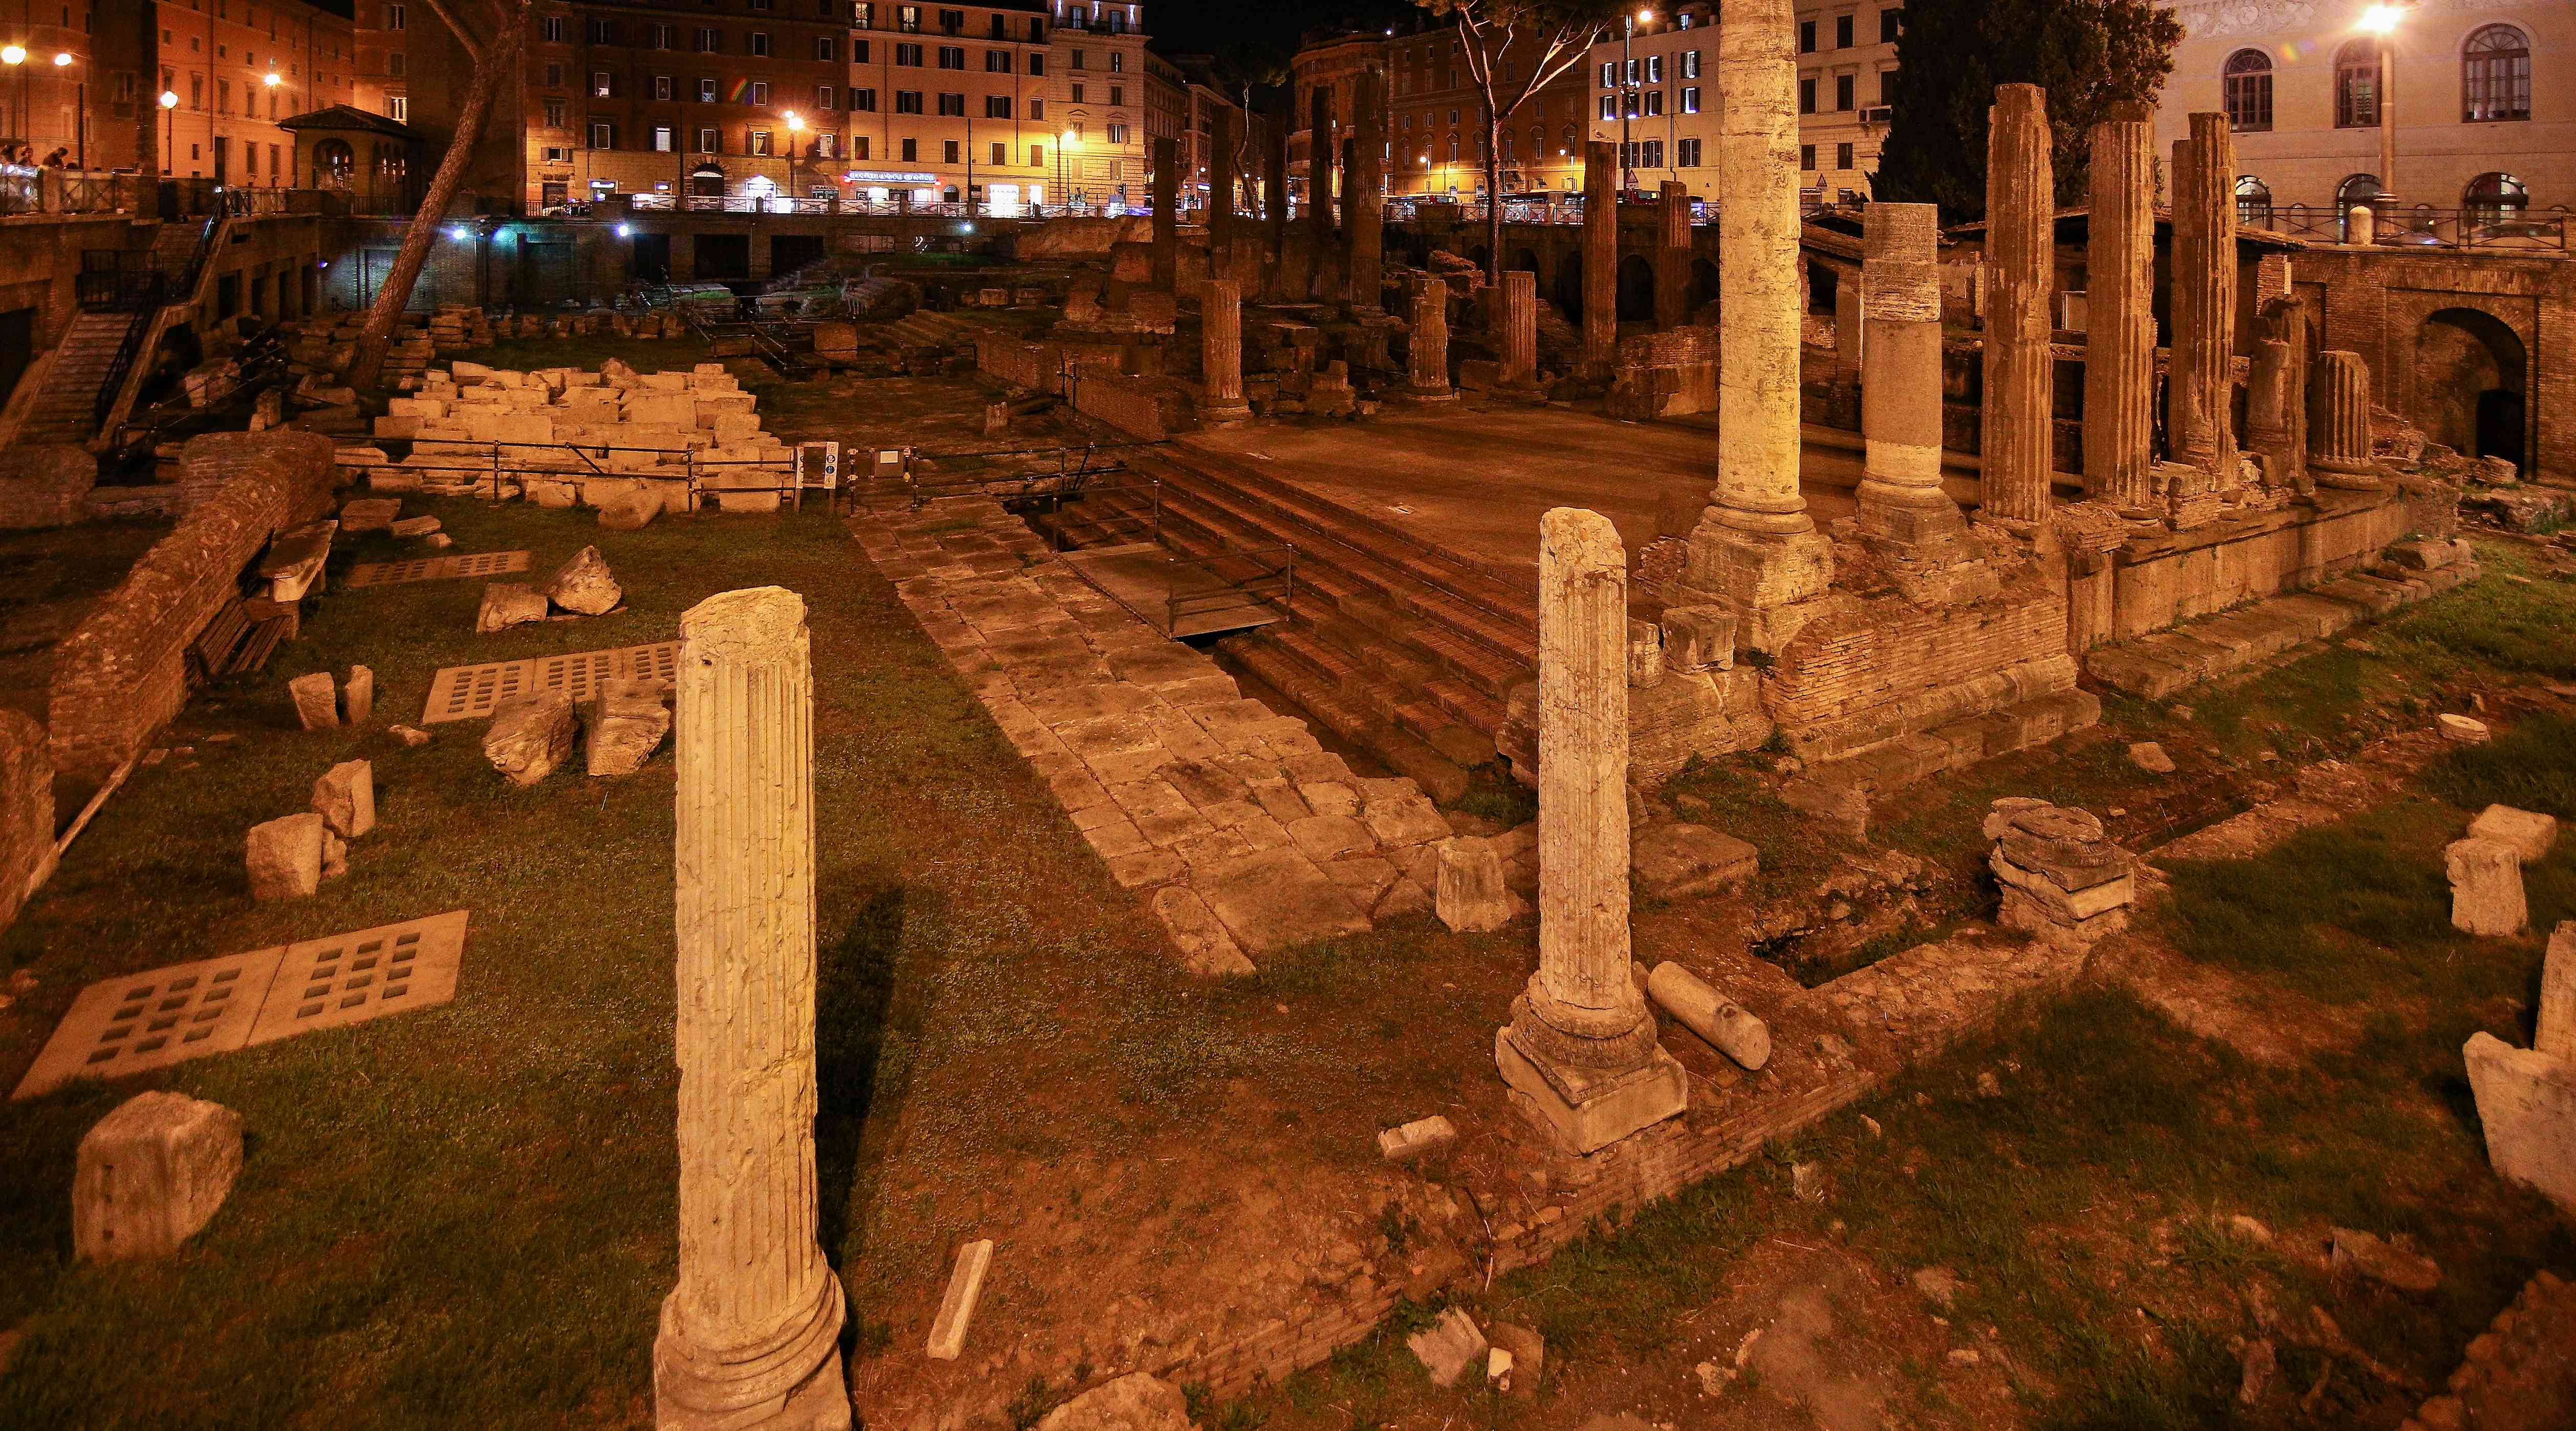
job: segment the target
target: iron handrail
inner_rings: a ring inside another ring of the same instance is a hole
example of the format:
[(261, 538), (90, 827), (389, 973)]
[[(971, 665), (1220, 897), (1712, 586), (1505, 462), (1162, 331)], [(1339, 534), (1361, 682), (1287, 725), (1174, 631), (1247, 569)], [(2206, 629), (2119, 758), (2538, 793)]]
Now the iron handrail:
[[(1285, 616), (1293, 615), (1295, 544), (1284, 543), (1254, 548), (1228, 548), (1205, 555), (1171, 554), (1167, 559), (1172, 565), (1197, 567), (1227, 584), (1220, 588), (1186, 592), (1175, 587), (1166, 596), (1167, 631), (1177, 631), (1182, 615), (1228, 610), (1251, 604), (1273, 605)], [(1250, 576), (1232, 579), (1216, 568), (1219, 562), (1247, 560), (1284, 552), (1285, 558), (1276, 565), (1261, 566)], [(1277, 602), (1271, 601), (1272, 583), (1276, 583)]]

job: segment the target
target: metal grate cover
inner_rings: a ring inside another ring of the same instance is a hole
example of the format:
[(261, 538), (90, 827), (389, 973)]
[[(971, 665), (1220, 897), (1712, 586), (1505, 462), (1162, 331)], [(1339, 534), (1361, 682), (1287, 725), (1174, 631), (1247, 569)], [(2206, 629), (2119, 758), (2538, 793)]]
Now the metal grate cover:
[(94, 983), (82, 990), (12, 1095), (14, 1100), (38, 1096), (80, 1077), (116, 1078), (321, 1028), (335, 1027), (453, 1000), (470, 911), (459, 910), (345, 935), (166, 967)]
[(422, 718), (424, 724), (488, 717), (500, 701), (523, 692), (563, 689), (577, 702), (591, 699), (602, 683), (612, 680), (653, 680), (667, 683), (675, 679), (679, 642), (671, 641), (629, 647), (441, 669), (434, 678)]
[(453, 555), (396, 562), (359, 564), (351, 569), (343, 589), (348, 590), (444, 579), (499, 576), (528, 570), (532, 553), (521, 550), (515, 551)]

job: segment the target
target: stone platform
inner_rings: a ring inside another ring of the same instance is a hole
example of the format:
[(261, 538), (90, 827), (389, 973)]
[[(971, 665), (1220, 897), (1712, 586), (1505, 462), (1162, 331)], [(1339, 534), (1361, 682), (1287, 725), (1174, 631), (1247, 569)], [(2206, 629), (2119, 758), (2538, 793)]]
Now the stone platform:
[(1297, 943), (1366, 931), (1375, 919), (1429, 908), (1438, 843), (1451, 828), (1412, 779), (1359, 779), (1298, 721), (1246, 698), (1208, 656), (1162, 635), (1086, 582), (1032, 531), (988, 497), (941, 498), (918, 510), (864, 511), (853, 523), (858, 541), (1016, 748), (1028, 758), (1120, 884), (1144, 892), (1193, 972), (1216, 975), (1251, 971), (1251, 959)]

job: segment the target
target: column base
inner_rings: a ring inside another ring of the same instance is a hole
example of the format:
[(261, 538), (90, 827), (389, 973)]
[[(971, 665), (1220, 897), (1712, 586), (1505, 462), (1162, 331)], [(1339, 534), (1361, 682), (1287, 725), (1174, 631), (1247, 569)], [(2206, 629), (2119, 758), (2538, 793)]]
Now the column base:
[(1782, 533), (1746, 532), (1724, 525), (1719, 507), (1710, 507), (1688, 537), (1684, 584), (1694, 603), (1717, 604), (1738, 614), (1739, 640), (1774, 652), (1792, 638), (1804, 619), (1774, 615), (1828, 593), (1833, 567), (1830, 541), (1816, 530)]
[(657, 1347), (655, 1431), (849, 1431), (853, 1424), (851, 1401), (840, 1352), (836, 1344), (811, 1374), (782, 1397), (722, 1412), (683, 1405), (667, 1394), (663, 1384), (665, 1371)]
[(1534, 383), (1524, 385), (1502, 385), (1488, 390), (1487, 395), (1494, 400), (1523, 405), (1542, 405), (1548, 400), (1545, 389)]
[(1433, 405), (1457, 401), (1457, 392), (1452, 386), (1435, 389), (1419, 388), (1407, 385), (1392, 390), (1388, 395), (1390, 401), (1407, 405)]
[(1252, 420), (1255, 414), (1249, 405), (1241, 401), (1228, 404), (1202, 404), (1197, 411), (1197, 417), (1203, 427), (1222, 428), (1242, 425)]
[(2388, 484), (2373, 463), (2354, 463), (2311, 456), (2308, 466), (2315, 485), (2336, 490), (2372, 491), (2384, 490)]
[(1511, 1102), (1565, 1152), (1584, 1156), (1686, 1111), (1688, 1077), (1679, 1062), (1659, 1047), (1653, 1047), (1645, 1064), (1615, 1072), (1561, 1064), (1525, 1048), (1509, 1025), (1497, 1030), (1494, 1053), (1499, 1072), (1511, 1090)]

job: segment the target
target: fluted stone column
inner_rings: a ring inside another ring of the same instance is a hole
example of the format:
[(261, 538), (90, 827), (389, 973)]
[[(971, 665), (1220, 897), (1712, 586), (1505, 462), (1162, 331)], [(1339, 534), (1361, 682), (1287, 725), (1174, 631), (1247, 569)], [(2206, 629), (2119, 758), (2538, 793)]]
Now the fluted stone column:
[(1497, 394), (1527, 402), (1542, 396), (1537, 379), (1537, 314), (1536, 273), (1511, 269), (1503, 273), (1499, 304), (1502, 345), (1502, 357)]
[(2211, 491), (2224, 492), (2237, 486), (2237, 459), (2232, 417), (2232, 364), (2236, 277), (2233, 139), (2224, 113), (2196, 113), (2190, 116), (2190, 138), (2175, 142), (2170, 314), (2173, 327), (2168, 395), (2168, 439), (2176, 462), (2199, 468), (2209, 475)]
[(2286, 272), (2282, 276), (2282, 292), (2264, 302), (2260, 310), (2265, 335), (2283, 341), (2288, 347), (2284, 396), (2277, 400), (2286, 432), (2288, 489), (2300, 499), (2312, 499), (2315, 483), (2308, 467), (2308, 390), (2316, 356), (2317, 334), (2313, 306), (2295, 291), (2295, 283)]
[(1333, 170), (1338, 150), (1330, 87), (1318, 84), (1310, 91), (1308, 135), (1308, 208), (1306, 219), (1311, 268), (1310, 281), (1322, 285), (1334, 236)]
[(2292, 411), (2304, 408), (2306, 395), (2291, 343), (2280, 338), (2261, 338), (2255, 342), (2249, 363), (2246, 434), (2247, 448), (2260, 469), (2265, 488), (2284, 496), (2294, 489), (2304, 464), (2297, 443)]
[(1581, 302), (1582, 360), (1587, 378), (1606, 381), (1615, 356), (1617, 325), (1618, 164), (1614, 145), (1603, 141), (1588, 141), (1585, 146), (1584, 180), (1586, 203), (1581, 234), (1582, 281)]
[(1212, 278), (1201, 290), (1203, 400), (1198, 415), (1208, 426), (1231, 426), (1253, 415), (1243, 396), (1240, 285), (1234, 278)]
[(1157, 290), (1169, 293), (1176, 289), (1178, 250), (1177, 228), (1179, 184), (1177, 148), (1173, 138), (1158, 135), (1151, 140), (1150, 153), (1152, 166), (1151, 189), (1153, 208), (1151, 232), (1151, 285)]
[(2022, 530), (2036, 530), (2050, 517), (2054, 421), (2050, 302), (2054, 286), (2054, 204), (2052, 151), (2043, 88), (2025, 83), (1996, 86), (1988, 143), (1986, 265), (1989, 277), (1983, 348), (1982, 464), (1984, 513)]
[(1624, 547), (1609, 520), (1591, 511), (1558, 507), (1541, 517), (1538, 692), (1540, 896), (1540, 963), (1496, 1038), (1496, 1061), (1519, 1106), (1575, 1153), (1588, 1153), (1684, 1110), (1687, 1089), (1680, 1065), (1657, 1044), (1657, 1027), (1630, 973), (1629, 899), (1627, 574)]
[(1940, 291), (1937, 267), (1938, 217), (1933, 204), (1877, 202), (1863, 209), (1863, 270), (1856, 282), (1862, 287), (1865, 330), (1861, 420), (1865, 452), (1864, 476), (1856, 492), (1863, 532), (1891, 542), (1908, 543), (1964, 525), (1954, 502), (1942, 489), (1942, 344)]
[(1232, 261), (1236, 208), (1236, 117), (1233, 108), (1218, 103), (1211, 117), (1209, 199), (1206, 218), (1212, 274), (1233, 273)]
[(1657, 226), (1658, 242), (1654, 256), (1655, 324), (1658, 331), (1673, 331), (1688, 322), (1688, 293), (1691, 257), (1690, 199), (1687, 184), (1669, 179), (1661, 184)]
[(2355, 352), (2337, 350), (2320, 353), (2311, 374), (2308, 393), (2309, 411), (2310, 469), (2319, 486), (2349, 490), (2378, 490), (2386, 486), (2372, 458), (2370, 376), (2364, 359)]
[(1382, 308), (1382, 262), (1385, 154), (1386, 141), (1385, 79), (1381, 70), (1364, 69), (1354, 81), (1354, 133), (1345, 170), (1348, 214), (1344, 225), (1346, 300), (1353, 309), (1366, 312)]
[(816, 1241), (815, 896), (810, 668), (804, 603), (794, 592), (769, 586), (714, 595), (683, 614), (676, 698), (676, 869), (679, 1281), (664, 1303), (654, 1352), (657, 1427), (695, 1430), (840, 1431), (852, 1421), (836, 1340), (845, 1315), (842, 1286)]
[(2154, 267), (2154, 196), (2153, 108), (2149, 105), (2124, 102), (2113, 105), (2110, 119), (2095, 126), (2091, 141), (2086, 297), (2087, 319), (2082, 447), (2084, 485), (2089, 497), (2111, 501), (2126, 513), (2144, 515), (2152, 509), (2154, 351), (2156, 339), (2152, 302)]
[(1437, 277), (1420, 279), (1411, 296), (1407, 380), (1395, 396), (1408, 403), (1442, 403), (1454, 400), (1455, 394), (1450, 380), (1448, 360), (1447, 284)]
[(1736, 0), (1723, 8), (1717, 29), (1721, 206), (1718, 479), (1712, 503), (1691, 535), (1684, 584), (1694, 600), (1721, 604), (1738, 614), (1745, 643), (1776, 651), (1801, 623), (1783, 609), (1824, 593), (1832, 574), (1830, 548), (1810, 517), (1800, 487), (1799, 357), (1801, 338), (1801, 273), (1791, 0)]

